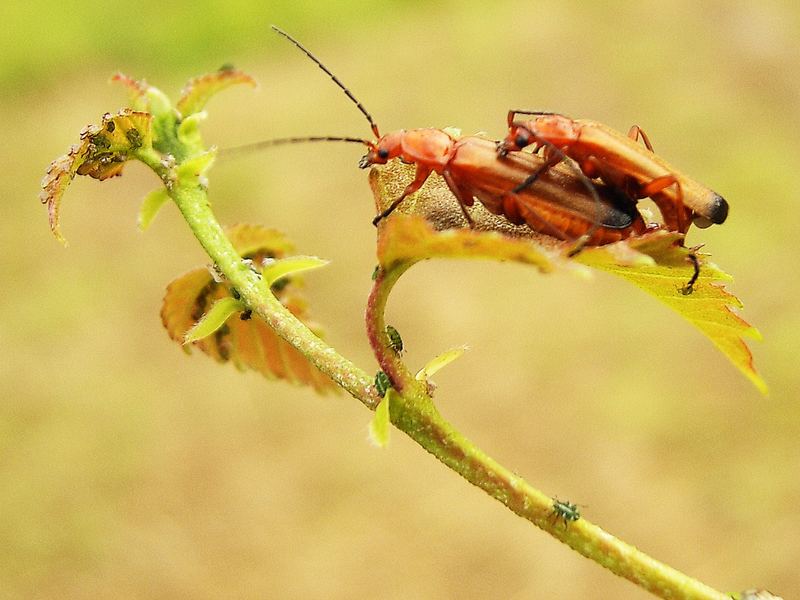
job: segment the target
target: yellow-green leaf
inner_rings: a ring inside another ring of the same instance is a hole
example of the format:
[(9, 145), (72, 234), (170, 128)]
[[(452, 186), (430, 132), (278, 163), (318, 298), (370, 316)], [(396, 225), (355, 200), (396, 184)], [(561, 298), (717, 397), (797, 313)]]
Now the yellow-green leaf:
[(188, 146), (198, 146), (202, 145), (202, 141), (199, 130), (200, 123), (208, 117), (206, 111), (200, 111), (187, 117), (179, 123), (177, 133), (179, 141)]
[(469, 349), (465, 344), (448, 350), (438, 355), (431, 360), (416, 374), (415, 378), (419, 381), (426, 381), (437, 372), (458, 358)]
[(267, 284), (271, 286), (278, 280), (289, 275), (322, 267), (327, 265), (330, 261), (311, 256), (294, 256), (281, 259), (275, 259), (262, 269), (262, 275)]
[(203, 182), (206, 174), (214, 162), (216, 155), (216, 151), (212, 149), (187, 159), (176, 167), (176, 175), (183, 183), (192, 184), (199, 182)]
[(111, 79), (112, 82), (122, 83), (128, 90), (130, 103), (132, 108), (138, 111), (142, 111), (147, 112), (157, 117), (165, 116), (173, 111), (172, 105), (167, 95), (159, 89), (150, 85), (144, 80), (138, 80), (121, 73), (116, 73)]
[(169, 199), (169, 195), (165, 187), (161, 187), (149, 193), (144, 199), (140, 207), (138, 218), (138, 226), (141, 231), (145, 231), (150, 225), (161, 208)]
[(216, 301), (206, 313), (201, 318), (184, 336), (184, 343), (191, 343), (202, 339), (212, 334), (225, 324), (226, 321), (235, 313), (245, 311), (245, 306), (238, 300), (232, 297), (225, 297)]
[(131, 108), (138, 111), (151, 112), (148, 99), (147, 92), (150, 86), (143, 80), (139, 80), (119, 72), (110, 78), (112, 82), (120, 83), (126, 87), (128, 91)]
[(684, 293), (685, 286), (693, 274), (693, 265), (687, 258), (691, 251), (675, 244), (680, 238), (679, 234), (663, 232), (654, 233), (629, 240), (626, 245), (631, 249), (649, 256), (653, 261), (651, 265), (624, 266), (615, 262), (614, 245), (584, 250), (576, 259), (582, 263), (623, 278), (650, 294), (685, 318), (696, 327), (763, 393), (768, 393), (767, 385), (755, 369), (751, 352), (743, 338), (761, 340), (761, 335), (756, 329), (732, 311), (743, 307), (739, 299), (725, 290), (719, 281), (730, 281), (732, 277), (699, 254), (700, 275), (690, 294)]
[(397, 393), (393, 388), (389, 388), (381, 401), (377, 407), (369, 426), (369, 440), (376, 446), (382, 448), (388, 445), (390, 438), (391, 423), (390, 416), (390, 406), (392, 399)]

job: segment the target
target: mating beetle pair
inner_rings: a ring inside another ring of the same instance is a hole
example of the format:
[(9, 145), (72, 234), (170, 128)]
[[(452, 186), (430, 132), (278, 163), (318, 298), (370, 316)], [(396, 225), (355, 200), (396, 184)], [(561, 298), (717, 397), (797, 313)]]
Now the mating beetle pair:
[[(444, 130), (431, 128), (400, 130), (383, 135), (367, 110), (331, 71), (293, 37), (274, 26), (274, 30), (289, 40), (309, 57), (341, 88), (367, 119), (376, 140), (351, 137), (325, 136), (276, 139), (245, 146), (251, 148), (307, 141), (339, 141), (363, 144), (368, 150), (358, 164), (362, 168), (383, 164), (395, 158), (416, 165), (415, 178), (391, 204), (373, 220), (376, 225), (395, 210), (404, 199), (420, 189), (432, 172), (440, 174), (457, 200), (467, 221), (472, 222), (467, 208), (477, 199), (490, 211), (518, 224), (525, 223), (535, 231), (575, 243), (571, 255), (586, 245), (602, 245), (647, 232), (651, 227), (644, 222), (636, 206), (640, 199), (650, 197), (661, 211), (664, 229), (685, 233), (693, 222), (700, 227), (724, 223), (729, 205), (720, 195), (681, 173), (653, 152), (649, 138), (635, 125), (626, 136), (600, 123), (586, 120), (574, 120), (556, 113), (513, 110), (508, 113), (508, 135), (498, 144), (474, 135), (456, 139)], [(694, 258), (695, 275), (685, 289), (689, 294), (698, 274), (698, 262)], [(539, 153), (519, 152), (530, 146)], [(529, 120), (517, 120), (517, 115), (529, 115)], [(565, 166), (565, 159), (571, 159), (576, 165)], [(640, 137), (645, 145), (636, 143)]]

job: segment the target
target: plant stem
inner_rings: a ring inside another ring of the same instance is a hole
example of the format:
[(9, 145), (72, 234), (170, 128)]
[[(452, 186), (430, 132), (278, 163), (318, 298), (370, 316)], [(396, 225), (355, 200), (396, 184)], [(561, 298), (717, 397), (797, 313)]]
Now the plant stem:
[(170, 190), (170, 194), (199, 242), (219, 269), (239, 292), (244, 303), (269, 325), (275, 332), (305, 355), (310, 361), (352, 395), (373, 411), (380, 400), (375, 391), (370, 377), (365, 372), (343, 357), (310, 330), (280, 303), (257, 272), (241, 259), (216, 219), (210, 206), (205, 189), (199, 186), (188, 188), (179, 185)]
[(699, 600), (723, 600), (729, 597), (650, 557), (582, 518), (572, 522), (558, 519), (552, 499), (488, 456), (444, 419), (436, 408), (424, 382), (416, 381), (388, 343), (385, 333), (384, 309), (392, 288), (413, 263), (404, 262), (379, 271), (367, 306), (367, 327), (370, 340), (381, 367), (389, 376), (398, 392), (390, 406), (391, 422), (447, 466), (500, 502), (515, 513), (555, 537), (581, 554), (660, 597)]
[[(445, 420), (436, 409), (424, 383), (417, 382), (389, 346), (385, 335), (384, 310), (390, 292), (400, 275), (412, 265), (404, 262), (378, 274), (367, 308), (368, 334), (381, 367), (389, 376), (399, 393), (399, 400), (391, 404), (391, 422), (447, 466), (519, 515), (604, 567), (663, 598), (678, 598), (690, 600), (723, 600), (729, 597), (649, 557), (582, 518), (569, 524), (554, 518), (553, 500), (489, 457)], [(326, 344), (297, 319), (277, 300), (259, 274), (240, 258), (213, 214), (204, 187), (171, 181), (169, 192), (197, 239), (219, 269), (239, 292), (242, 300), (280, 336), (304, 354), (310, 361), (371, 410), (375, 409), (380, 400), (369, 376)], [(167, 184), (168, 170), (149, 155), (141, 157)]]

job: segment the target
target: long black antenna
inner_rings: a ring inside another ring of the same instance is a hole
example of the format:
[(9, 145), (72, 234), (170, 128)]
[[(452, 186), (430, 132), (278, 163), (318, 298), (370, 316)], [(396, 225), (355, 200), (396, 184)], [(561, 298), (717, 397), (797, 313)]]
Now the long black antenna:
[(332, 79), (337, 86), (341, 88), (348, 97), (357, 107), (367, 119), (376, 138), (381, 138), (377, 125), (370, 114), (362, 104), (342, 82), (318, 59), (298, 41), (289, 34), (274, 25), (270, 25), (272, 29), (287, 39), (308, 56), (322, 70)]
[(304, 137), (291, 137), (274, 139), (251, 143), (238, 146), (220, 149), (219, 154), (225, 156), (242, 152), (248, 152), (257, 151), (264, 148), (281, 145), (309, 142), (343, 142), (358, 143), (371, 148), (373, 145), (371, 141), (364, 139), (350, 137), (334, 136), (308, 136)]

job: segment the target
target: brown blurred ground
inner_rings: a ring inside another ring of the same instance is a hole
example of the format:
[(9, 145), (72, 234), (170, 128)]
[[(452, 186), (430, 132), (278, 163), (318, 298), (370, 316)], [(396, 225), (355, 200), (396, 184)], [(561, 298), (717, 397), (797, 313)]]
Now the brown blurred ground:
[[(691, 327), (636, 289), (601, 275), (588, 282), (566, 276), (545, 277), (521, 266), (483, 263), (422, 264), (407, 274), (392, 299), (387, 319), (403, 334), (412, 367), (454, 344), (468, 343), (473, 350), (437, 376), (440, 410), (483, 448), (549, 494), (584, 504), (583, 515), (664, 561), (724, 591), (763, 586), (790, 598), (800, 594), (796, 565), (800, 558), (800, 384), (796, 356), (800, 340), (797, 192), (800, 89), (799, 12), (788, 3), (662, 3), (649, 0), (587, 10), (582, 3), (354, 4), (342, 9), (276, 5), (255, 14), (244, 2), (222, 13), (173, 9), (167, 21), (191, 17), (193, 24), (169, 35), (162, 5), (144, 3), (130, 20), (106, 3), (79, 9), (42, 2), (34, 14), (10, 8), (2, 100), (2, 175), (0, 337), (0, 598), (646, 598), (644, 593), (574, 554), (466, 484), (399, 434), (386, 451), (366, 443), (367, 410), (349, 397), (323, 397), (182, 354), (161, 329), (158, 312), (165, 283), (205, 259), (173, 209), (168, 206), (145, 235), (134, 229), (138, 202), (157, 182), (139, 165), (108, 183), (76, 180), (64, 201), (63, 231), (72, 244), (65, 251), (51, 238), (35, 194), (47, 163), (74, 142), (81, 127), (123, 104), (123, 92), (105, 84), (112, 70), (128, 71), (174, 93), (187, 78), (231, 60), (259, 78), (260, 90), (230, 90), (211, 103), (206, 138), (223, 146), (290, 134), (369, 134), (362, 117), (315, 67), (266, 28), (273, 21), (300, 37), (350, 85), (384, 129), (451, 126), (501, 136), (507, 108), (543, 108), (598, 120), (624, 131), (634, 122), (646, 131), (658, 152), (729, 199), (732, 214), (725, 225), (692, 234), (737, 281), (730, 288), (746, 302), (745, 315), (766, 337), (753, 350), (773, 393), (764, 399)], [(302, 252), (330, 258), (334, 264), (307, 277), (313, 310), (334, 346), (369, 371), (376, 369), (363, 334), (362, 313), (374, 261), (371, 195), (353, 146), (320, 145), (285, 148), (215, 166), (211, 196), (222, 222), (263, 222), (288, 232)]]

